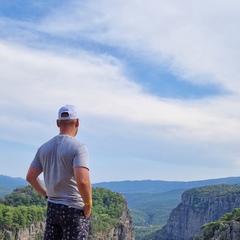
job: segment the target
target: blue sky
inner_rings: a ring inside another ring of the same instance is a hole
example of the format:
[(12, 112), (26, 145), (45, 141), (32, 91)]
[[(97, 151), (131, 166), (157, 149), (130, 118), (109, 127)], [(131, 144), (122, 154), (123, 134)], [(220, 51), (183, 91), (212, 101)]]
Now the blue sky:
[(240, 171), (240, 113), (239, 109), (240, 91), (239, 45), (240, 35), (239, 1), (214, 0), (210, 1), (177, 0), (169, 1), (158, 0), (146, 1), (125, 0), (107, 1), (56, 1), (4, 0), (0, 6), (0, 55), (1, 67), (0, 76), (1, 86), (0, 137), (1, 163), (0, 174), (16, 177), (24, 177), (38, 147), (59, 132), (55, 124), (58, 109), (63, 105), (70, 104), (76, 105), (80, 112), (81, 124), (77, 138), (89, 146), (92, 182), (153, 179), (152, 180), (186, 181), (238, 176)]

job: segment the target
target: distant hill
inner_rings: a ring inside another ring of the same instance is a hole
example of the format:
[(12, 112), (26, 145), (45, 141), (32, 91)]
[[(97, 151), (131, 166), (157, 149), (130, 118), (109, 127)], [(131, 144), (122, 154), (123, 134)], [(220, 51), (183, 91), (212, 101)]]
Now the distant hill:
[(146, 226), (149, 233), (155, 231), (156, 227), (160, 228), (166, 223), (172, 210), (181, 202), (181, 197), (183, 192), (189, 189), (206, 186), (212, 185), (225, 184), (240, 185), (240, 177), (229, 177), (227, 178), (214, 179), (206, 180), (185, 182), (183, 181), (169, 181), (153, 180), (132, 181), (112, 182), (104, 182), (93, 184), (93, 187), (101, 187), (109, 189), (115, 192), (118, 192), (124, 195), (127, 201), (133, 220), (134, 224), (137, 228), (135, 230), (135, 239), (137, 240), (142, 239), (143, 234), (146, 234)]
[[(91, 185), (94, 187), (102, 187), (123, 194), (148, 193), (161, 193), (168, 192), (174, 190), (185, 190), (197, 187), (212, 185), (221, 184), (240, 184), (240, 177), (226, 177), (228, 178), (211, 179), (207, 180), (193, 181), (184, 182), (186, 181), (174, 181), (152, 180), (147, 180), (119, 181), (105, 182), (95, 183)], [(0, 175), (0, 197), (4, 197), (6, 194), (10, 194), (14, 189), (24, 186), (28, 185), (28, 182), (24, 179), (19, 177), (15, 178), (3, 175)]]
[(135, 226), (139, 227), (144, 226), (144, 227), (153, 226), (161, 226), (165, 224), (168, 218), (170, 213), (181, 201), (181, 196), (184, 190), (173, 190), (168, 192), (160, 193), (134, 193), (130, 194), (130, 193), (123, 194), (127, 201)]
[[(198, 187), (221, 184), (235, 184), (240, 185), (240, 177), (227, 177), (229, 178), (224, 178), (205, 180), (184, 182), (186, 181), (174, 181), (152, 180), (121, 181), (105, 182), (91, 184), (94, 188), (99, 187), (108, 189), (114, 192), (120, 193), (124, 195), (127, 201), (127, 203), (132, 215), (134, 224), (137, 228), (136, 233), (138, 235), (139, 227), (143, 227), (143, 228), (151, 226), (163, 226), (167, 221), (171, 212), (181, 201), (181, 195), (186, 190)], [(0, 198), (3, 198), (17, 188), (28, 185), (28, 184), (23, 178), (13, 178), (6, 176), (0, 175)], [(136, 240), (141, 239), (136, 236)]]
[(3, 175), (0, 175), (0, 198), (4, 198), (6, 195), (11, 193), (14, 189), (24, 186), (28, 185), (27, 181), (22, 178), (15, 178)]
[(118, 192), (123, 194), (132, 193), (130, 194), (137, 193), (161, 193), (170, 191), (175, 190), (181, 190), (179, 189), (185, 190), (193, 188), (212, 185), (223, 184), (240, 184), (240, 177), (229, 177), (227, 178), (223, 178), (206, 180), (194, 181), (185, 182), (183, 181), (173, 181), (151, 180), (145, 180), (133, 181), (105, 182), (97, 183), (93, 184), (93, 187), (101, 187), (109, 189), (115, 192)]

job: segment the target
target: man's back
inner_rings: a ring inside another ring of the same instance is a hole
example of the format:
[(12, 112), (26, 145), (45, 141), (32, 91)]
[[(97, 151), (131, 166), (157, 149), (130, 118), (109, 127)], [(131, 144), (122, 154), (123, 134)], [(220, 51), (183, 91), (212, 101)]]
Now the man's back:
[[(87, 239), (89, 228), (89, 218), (91, 214), (92, 202), (92, 191), (89, 173), (89, 163), (87, 147), (73, 138), (78, 134), (79, 122), (78, 114), (76, 108), (72, 105), (66, 105), (59, 109), (58, 118), (56, 122), (59, 129), (59, 135), (53, 138), (41, 146), (38, 150), (29, 168), (26, 178), (29, 183), (33, 186), (36, 191), (48, 200), (47, 214), (44, 240), (75, 239)], [(39, 177), (42, 172), (44, 176), (45, 187)]]
[(47, 190), (47, 194), (50, 202), (64, 204), (72, 207), (79, 208), (83, 208), (83, 202), (78, 190), (76, 182), (74, 178), (74, 174), (73, 167), (82, 167), (89, 168), (88, 163), (88, 151), (86, 145), (79, 142), (74, 138), (65, 134), (61, 134), (56, 136), (44, 144), (39, 148), (35, 157), (31, 165), (42, 170), (44, 174), (44, 179)]

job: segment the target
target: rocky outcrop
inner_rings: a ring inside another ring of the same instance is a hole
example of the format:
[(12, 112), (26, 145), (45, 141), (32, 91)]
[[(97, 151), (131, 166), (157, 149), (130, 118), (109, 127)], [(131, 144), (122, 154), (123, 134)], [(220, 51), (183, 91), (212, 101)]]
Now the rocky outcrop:
[(27, 228), (22, 229), (16, 228), (12, 231), (4, 230), (2, 234), (4, 240), (13, 240), (11, 239), (18, 240), (29, 240), (42, 239), (43, 234), (45, 226), (45, 223), (43, 222), (37, 222), (39, 223), (32, 224)]
[[(219, 228), (214, 231), (214, 235), (213, 236), (206, 234), (207, 235), (198, 239), (201, 240), (238, 240), (240, 239), (240, 222), (238, 221), (232, 221), (229, 223), (220, 223), (220, 224)], [(207, 231), (207, 229), (204, 230)]]
[(183, 193), (182, 198), (182, 202), (173, 210), (167, 223), (162, 229), (158, 231), (149, 239), (156, 240), (194, 240), (195, 237), (203, 235), (202, 234), (201, 226), (204, 224), (216, 221), (222, 216), (227, 213), (232, 211), (235, 208), (240, 208), (240, 187), (236, 185), (213, 185), (215, 186), (210, 186), (192, 189), (187, 191)]
[(195, 240), (239, 240), (240, 238), (240, 208), (235, 208), (232, 212), (228, 213), (221, 217), (218, 221), (203, 225), (202, 230), (203, 228), (203, 236)]
[(117, 222), (115, 226), (107, 233), (102, 233), (104, 232), (98, 233), (94, 233), (90, 234), (89, 239), (90, 240), (133, 240), (135, 239), (134, 235), (134, 231), (133, 224), (130, 212), (127, 206), (126, 200), (124, 204), (124, 209), (121, 216), (117, 219)]

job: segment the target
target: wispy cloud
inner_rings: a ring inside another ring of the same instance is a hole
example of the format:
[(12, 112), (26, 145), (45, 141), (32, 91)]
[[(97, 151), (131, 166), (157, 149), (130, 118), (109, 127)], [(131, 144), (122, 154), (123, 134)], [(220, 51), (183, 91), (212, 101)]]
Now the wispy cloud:
[[(225, 1), (202, 2), (182, 1), (184, 2), (148, 1), (112, 1), (84, 2), (70, 1), (55, 8), (47, 9), (43, 6), (32, 6), (35, 11), (41, 11), (41, 7), (47, 10), (34, 21), (6, 16), (0, 19), (1, 36), (0, 53), (1, 69), (0, 73), (1, 85), (0, 93), (2, 97), (0, 105), (2, 110), (0, 114), (1, 139), (14, 141), (36, 146), (55, 133), (54, 124), (57, 109), (63, 104), (72, 103), (78, 106), (82, 116), (82, 134), (93, 148), (95, 158), (117, 159), (121, 154), (126, 160), (131, 158), (133, 163), (137, 160), (173, 164), (182, 168), (182, 164), (199, 167), (210, 162), (209, 167), (213, 167), (217, 163), (222, 166), (218, 174), (228, 165), (235, 166), (239, 158), (238, 144), (240, 130), (238, 104), (240, 99), (239, 72), (238, 62), (239, 55), (238, 44), (240, 35), (237, 30), (240, 24), (238, 10), (240, 5), (236, 0), (230, 3)], [(166, 69), (179, 80), (199, 85), (213, 84), (223, 90), (221, 94), (197, 99), (171, 98), (146, 92), (137, 75), (134, 80), (127, 74), (128, 60), (132, 56)], [(127, 57), (119, 57), (119, 52)], [(105, 145), (100, 142), (103, 137)]]
[[(240, 35), (237, 30), (239, 25), (238, 2), (234, 1), (230, 3), (226, 1), (213, 1), (210, 3), (206, 1), (197, 2), (189, 1), (178, 2), (152, 1), (150, 5), (148, 1), (126, 1), (116, 2), (100, 1), (96, 2), (90, 1), (86, 4), (73, 2), (66, 9), (65, 7), (57, 11), (44, 20), (40, 28), (47, 32), (63, 37), (70, 38), (86, 38), (93, 41), (108, 45), (114, 45), (132, 52), (140, 57), (146, 57), (150, 60), (162, 63), (166, 61), (168, 67), (178, 75), (182, 76), (186, 80), (195, 82), (199, 84), (205, 84), (209, 82), (213, 82), (221, 85), (234, 92), (239, 88), (236, 82), (236, 76), (239, 72), (237, 65), (239, 56), (237, 47)], [(218, 7), (211, 7), (212, 4)]]

